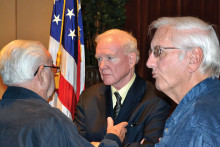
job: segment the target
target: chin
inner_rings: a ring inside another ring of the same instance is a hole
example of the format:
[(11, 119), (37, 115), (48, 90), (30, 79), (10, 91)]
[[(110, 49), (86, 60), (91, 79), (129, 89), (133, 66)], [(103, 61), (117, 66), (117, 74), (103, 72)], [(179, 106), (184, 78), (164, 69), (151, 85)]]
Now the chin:
[(155, 86), (157, 90), (162, 91), (161, 88), (161, 86), (157, 81), (156, 79)]
[(164, 93), (170, 88), (166, 86), (168, 85), (165, 85), (161, 84), (163, 85), (156, 83), (155, 84), (156, 89), (163, 92)]
[(111, 83), (107, 82), (102, 82), (106, 85), (113, 85)]
[(106, 85), (112, 85), (114, 83), (112, 81), (108, 80), (103, 80), (103, 83)]
[(155, 86), (157, 90), (162, 91), (160, 87), (156, 85), (157, 86)]

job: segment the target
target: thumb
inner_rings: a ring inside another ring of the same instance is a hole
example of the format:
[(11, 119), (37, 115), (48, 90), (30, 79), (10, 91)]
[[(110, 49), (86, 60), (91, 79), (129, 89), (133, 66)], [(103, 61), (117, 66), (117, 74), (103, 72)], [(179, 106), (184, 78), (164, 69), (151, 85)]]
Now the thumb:
[(110, 117), (108, 117), (107, 120), (107, 127), (110, 127), (114, 125), (114, 122), (112, 118)]

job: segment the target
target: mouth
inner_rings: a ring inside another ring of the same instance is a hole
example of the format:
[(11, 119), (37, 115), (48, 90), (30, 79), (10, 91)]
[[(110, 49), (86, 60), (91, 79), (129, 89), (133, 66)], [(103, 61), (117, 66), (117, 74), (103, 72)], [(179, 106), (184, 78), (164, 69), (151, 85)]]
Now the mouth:
[(155, 78), (158, 76), (157, 71), (154, 67), (152, 70), (152, 77)]
[(102, 74), (103, 77), (106, 77), (110, 75), (111, 74)]
[(152, 72), (152, 77), (156, 79), (158, 76), (159, 75), (154, 72)]
[(103, 77), (107, 77), (111, 75), (109, 71), (103, 70), (105, 71), (101, 71), (101, 73), (100, 71), (101, 77), (105, 78)]

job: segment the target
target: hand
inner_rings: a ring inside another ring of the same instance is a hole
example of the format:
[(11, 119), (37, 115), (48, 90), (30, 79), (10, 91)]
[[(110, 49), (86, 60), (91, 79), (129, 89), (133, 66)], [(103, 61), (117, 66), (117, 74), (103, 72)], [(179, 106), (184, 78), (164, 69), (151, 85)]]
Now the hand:
[(114, 122), (112, 118), (110, 117), (108, 117), (107, 120), (107, 133), (112, 133), (118, 136), (122, 143), (125, 137), (125, 135), (127, 131), (127, 129), (125, 127), (129, 124), (126, 122), (122, 122), (119, 124), (114, 126)]
[(94, 147), (98, 147), (100, 143), (101, 142), (90, 142)]
[(140, 143), (141, 144), (143, 144), (145, 140), (144, 137)]

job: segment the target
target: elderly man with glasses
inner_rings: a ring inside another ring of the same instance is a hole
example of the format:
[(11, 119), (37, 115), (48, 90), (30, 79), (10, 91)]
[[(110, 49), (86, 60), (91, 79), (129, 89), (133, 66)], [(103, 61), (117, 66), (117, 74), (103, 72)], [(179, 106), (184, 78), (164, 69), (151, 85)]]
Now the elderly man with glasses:
[(218, 79), (220, 72), (220, 50), (218, 38), (212, 26), (197, 18), (193, 17), (163, 17), (153, 22), (150, 26), (150, 30), (157, 29), (155, 34), (151, 43), (151, 48), (149, 52), (149, 58), (146, 64), (148, 68), (152, 68), (152, 74), (156, 81), (155, 84), (158, 90), (162, 91), (178, 104), (175, 110), (167, 121), (165, 127), (162, 138), (160, 138), (160, 142), (155, 146), (184, 147), (194, 147), (211, 146), (215, 147), (220, 146), (220, 112), (220, 83)]
[[(3, 48), (0, 53), (0, 73), (4, 82), (8, 87), (2, 98), (0, 101), (0, 146), (9, 147), (13, 147), (17, 146), (22, 147), (30, 147), (34, 146), (39, 147), (68, 147), (93, 146), (89, 142), (79, 135), (75, 124), (69, 119), (59, 110), (50, 106), (47, 101), (54, 91), (54, 73), (59, 72), (59, 67), (52, 66), (52, 60), (51, 56), (41, 43), (35, 41), (15, 40), (10, 43)], [(125, 136), (127, 123), (123, 122), (113, 127), (113, 120), (108, 117), (108, 128), (107, 133), (99, 146), (120, 146)]]

